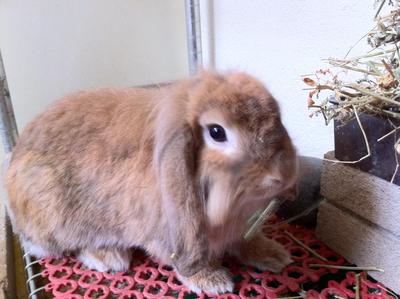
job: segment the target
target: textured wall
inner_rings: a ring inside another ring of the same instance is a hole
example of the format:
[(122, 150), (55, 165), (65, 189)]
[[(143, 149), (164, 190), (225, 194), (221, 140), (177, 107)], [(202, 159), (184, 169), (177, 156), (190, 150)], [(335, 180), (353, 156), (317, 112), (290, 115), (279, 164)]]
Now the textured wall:
[(154, 83), (180, 78), (187, 74), (187, 59), (184, 2), (175, 0), (134, 0), (128, 1), (122, 0), (108, 1), (104, 0), (68, 1), (41, 0), (37, 1), (11, 0), (1, 0), (0, 5), (0, 44), (18, 124), (20, 128), (35, 115), (42, 110), (54, 99), (76, 90), (101, 86), (127, 86)]
[(275, 1), (255, 0), (249, 1), (231, 0), (201, 1), (202, 7), (203, 34), (206, 63), (215, 63), (216, 69), (239, 69), (253, 73), (266, 83), (281, 104), (284, 121), (301, 154), (322, 157), (323, 153), (333, 148), (333, 126), (326, 128), (321, 118), (309, 120), (306, 104), (306, 92), (301, 89), (305, 87), (301, 80), (301, 75), (310, 73), (324, 65), (320, 59), (330, 57), (343, 57), (351, 46), (373, 26), (373, 18), (375, 11), (373, 7), (374, 1), (342, 0), (333, 1), (307, 0)]

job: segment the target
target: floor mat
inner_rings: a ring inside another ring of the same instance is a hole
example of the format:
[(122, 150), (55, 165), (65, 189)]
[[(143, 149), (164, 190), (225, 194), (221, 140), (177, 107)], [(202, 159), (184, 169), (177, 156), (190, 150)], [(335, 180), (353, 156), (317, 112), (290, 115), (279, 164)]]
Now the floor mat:
[[(211, 298), (229, 299), (244, 298), (299, 298), (322, 299), (356, 298), (356, 272), (323, 268), (313, 268), (310, 264), (349, 265), (344, 259), (315, 238), (313, 230), (293, 225), (286, 225), (273, 231), (265, 232), (268, 236), (284, 245), (290, 252), (295, 262), (285, 268), (281, 274), (260, 271), (256, 268), (243, 265), (234, 260), (226, 259), (223, 264), (232, 272), (235, 285), (234, 293), (219, 295), (203, 294), (197, 295), (191, 292), (180, 283), (170, 266), (161, 264), (138, 251), (134, 251), (134, 258), (129, 271), (117, 273), (102, 273), (87, 269), (77, 260), (71, 257), (61, 259), (47, 258), (37, 261), (41, 268), (36, 272), (41, 274), (33, 278), (42, 280), (37, 284), (43, 284), (43, 288), (36, 290), (38, 297), (71, 299), (104, 298)], [(361, 273), (359, 283), (359, 298), (367, 299), (392, 298), (399, 298), (383, 285), (369, 277), (365, 273)], [(323, 261), (301, 246), (292, 239), (290, 233), (321, 256), (325, 257), (329, 261)]]

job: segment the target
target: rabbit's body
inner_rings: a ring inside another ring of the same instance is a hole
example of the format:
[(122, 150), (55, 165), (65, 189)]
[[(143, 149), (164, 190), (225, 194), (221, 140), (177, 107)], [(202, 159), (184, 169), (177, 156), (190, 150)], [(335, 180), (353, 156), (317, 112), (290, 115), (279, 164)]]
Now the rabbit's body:
[[(23, 217), (13, 217), (17, 228), (22, 234), (23, 238), (35, 244), (40, 244), (48, 253), (60, 255), (66, 251), (72, 252), (87, 248), (89, 244), (94, 248), (120, 248), (125, 249), (144, 245), (152, 253), (163, 256), (169, 256), (157, 249), (164, 247), (155, 244), (162, 241), (166, 234), (166, 223), (160, 205), (160, 195), (153, 168), (148, 166), (152, 162), (157, 91), (151, 90), (126, 89), (124, 90), (102, 90), (83, 93), (67, 98), (53, 107), (30, 124), (23, 133), (14, 151), (12, 165), (8, 171), (9, 193), (13, 200), (9, 203), (12, 212)], [(121, 132), (121, 136), (114, 133)]]
[[(268, 154), (260, 144), (258, 149), (251, 142), (236, 136), (239, 141), (232, 147), (224, 147), (222, 154), (218, 152), (219, 143), (211, 143), (212, 149), (204, 149), (209, 140), (203, 139), (200, 124), (211, 118), (222, 119), (225, 112), (214, 111), (219, 105), (202, 106), (203, 98), (224, 86), (219, 92), (225, 93), (248, 77), (243, 75), (237, 83), (207, 73), (198, 79), (158, 89), (108, 89), (74, 94), (57, 103), (27, 126), (15, 147), (6, 178), (9, 201), (9, 209), (15, 230), (20, 234), (26, 249), (36, 256), (75, 253), (89, 266), (102, 270), (125, 270), (131, 258), (128, 253), (132, 247), (141, 247), (165, 263), (173, 264), (184, 282), (193, 289), (220, 292), (231, 289), (231, 283), (225, 271), (214, 268), (213, 264), (226, 252), (246, 256), (242, 251), (249, 246), (242, 239), (248, 217), (257, 209), (265, 205), (265, 200), (243, 201), (241, 197), (259, 198), (261, 193), (260, 184), (270, 191), (269, 198), (293, 186), (296, 170), (293, 150), (277, 115), (261, 134), (277, 130), (270, 147), (282, 146), (286, 160), (279, 159), (278, 168), (271, 162), (262, 169), (268, 169), (268, 176), (250, 191), (246, 190), (247, 183), (241, 181), (248, 179), (254, 181), (260, 173), (258, 162), (245, 168), (242, 160), (228, 165), (227, 159), (238, 159), (240, 147), (254, 148), (254, 153), (247, 156), (248, 160), (272, 157), (277, 149)], [(253, 103), (248, 116), (244, 114), (236, 120), (255, 127), (250, 130), (258, 131), (263, 120), (261, 112), (279, 113), (273, 98), (256, 83), (251, 91), (248, 85), (242, 89), (255, 97), (263, 95), (265, 104)], [(266, 268), (278, 270), (290, 261), (288, 254), (278, 244), (260, 236), (257, 244), (250, 244), (251, 252), (261, 246), (255, 255), (266, 251), (275, 258), (266, 259)], [(292, 168), (292, 173), (275, 172), (281, 165)], [(198, 116), (206, 109), (212, 109), (204, 118)], [(243, 113), (234, 106), (229, 113)], [(257, 114), (261, 114), (260, 119), (245, 119)], [(255, 261), (256, 265), (263, 267), (262, 263)], [(234, 92), (224, 97), (235, 96)]]

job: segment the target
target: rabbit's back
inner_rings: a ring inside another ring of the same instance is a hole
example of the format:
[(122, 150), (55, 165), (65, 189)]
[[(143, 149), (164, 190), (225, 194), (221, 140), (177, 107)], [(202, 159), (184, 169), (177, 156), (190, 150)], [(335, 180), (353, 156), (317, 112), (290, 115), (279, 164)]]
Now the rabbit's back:
[(142, 136), (135, 128), (145, 121), (155, 105), (151, 90), (135, 89), (102, 89), (93, 91), (81, 92), (67, 97), (56, 103), (30, 123), (23, 131), (13, 152), (13, 159), (26, 151), (33, 151), (40, 154), (61, 156), (65, 154), (73, 155), (78, 153), (79, 156), (95, 144), (104, 145), (113, 144), (113, 139), (129, 134), (134, 138), (131, 142), (139, 141)]
[(130, 204), (130, 218), (146, 208), (143, 201), (129, 201), (141, 197), (141, 192), (153, 183), (151, 169), (154, 117), (156, 113), (156, 97), (153, 90), (135, 89), (88, 91), (73, 95), (55, 104), (29, 124), (22, 134), (14, 150), (10, 166), (7, 172), (6, 181), (9, 197), (9, 205), (15, 226), (28, 239), (40, 244), (50, 244), (52, 251), (74, 250), (89, 243), (94, 245), (105, 240), (110, 244), (115, 244), (124, 239), (125, 230), (124, 209)]

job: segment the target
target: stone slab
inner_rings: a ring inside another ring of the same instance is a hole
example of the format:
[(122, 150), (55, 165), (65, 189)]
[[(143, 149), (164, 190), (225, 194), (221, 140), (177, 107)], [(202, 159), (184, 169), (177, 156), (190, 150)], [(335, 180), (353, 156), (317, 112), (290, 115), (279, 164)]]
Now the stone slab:
[(368, 272), (371, 276), (396, 292), (400, 293), (400, 239), (391, 233), (377, 226), (367, 222), (353, 213), (334, 206), (327, 201), (320, 206), (318, 214), (316, 233), (317, 237), (332, 249), (340, 254), (350, 262), (360, 266), (373, 266), (384, 269), (386, 273), (372, 272)]
[[(387, 181), (344, 164), (324, 161), (321, 179), (321, 194), (336, 206), (343, 207), (359, 215), (366, 220), (384, 228), (400, 237), (400, 187)], [(334, 159), (333, 151), (325, 154), (325, 158)]]

